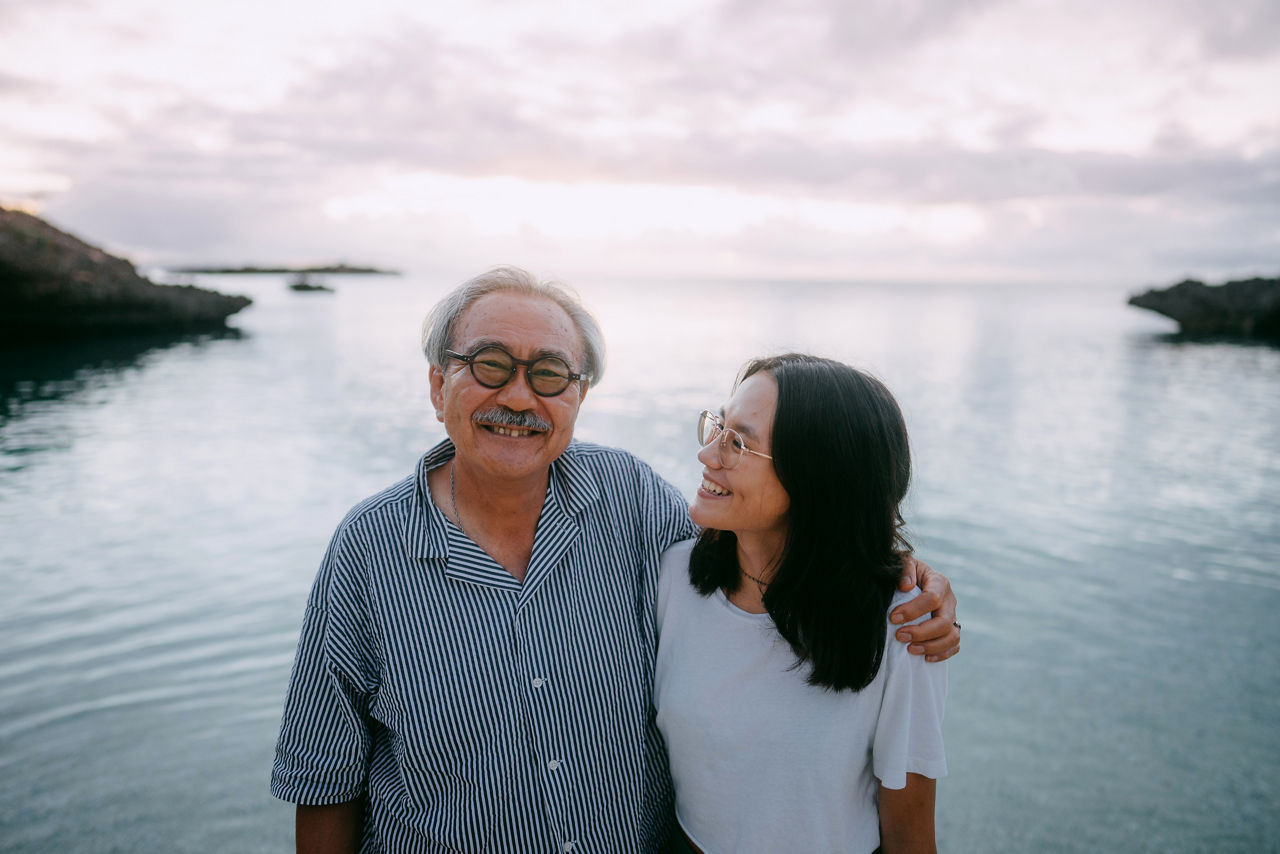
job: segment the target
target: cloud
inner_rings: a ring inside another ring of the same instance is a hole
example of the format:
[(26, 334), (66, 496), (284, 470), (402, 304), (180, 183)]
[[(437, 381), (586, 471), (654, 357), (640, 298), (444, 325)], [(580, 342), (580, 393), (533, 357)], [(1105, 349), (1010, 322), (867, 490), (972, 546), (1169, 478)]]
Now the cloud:
[(31, 18), (40, 16), (54, 10), (68, 9), (75, 10), (84, 10), (90, 8), (91, 4), (90, 0), (8, 0), (0, 5), (0, 24), (11, 26), (16, 26)]
[(0, 71), (0, 95), (35, 94), (47, 90), (47, 86), (39, 81)]
[(712, 185), (818, 198), (931, 203), (979, 202), (1048, 196), (1151, 196), (1260, 204), (1279, 198), (1276, 146), (1254, 156), (1236, 149), (1203, 147), (1185, 135), (1174, 145), (1166, 133), (1161, 148), (1142, 155), (1084, 151), (1054, 151), (1024, 142), (1039, 118), (1023, 110), (995, 131), (1003, 146), (978, 150), (943, 138), (900, 144), (869, 143), (764, 129), (749, 132), (707, 121), (686, 125), (677, 132), (642, 125), (615, 136), (598, 129), (613, 120), (613, 107), (601, 111), (580, 103), (547, 109), (556, 114), (538, 120), (528, 115), (526, 105), (482, 84), (469, 87), (469, 65), (428, 54), (415, 71), (403, 74), (394, 58), (337, 69), (301, 89), (276, 115), (204, 115), (187, 107), (162, 118), (165, 125), (191, 130), (206, 126), (214, 136), (225, 136), (230, 161), (239, 161), (236, 152), (280, 149), (279, 167), (290, 172), (365, 169), (373, 173), (435, 171), (477, 176), (512, 175), (572, 181)]
[(1195, 26), (1202, 50), (1206, 56), (1213, 58), (1242, 59), (1257, 59), (1273, 56), (1280, 52), (1280, 5), (1273, 0), (1236, 0), (1222, 4), (1208, 4), (1194, 0), (1185, 0), (1181, 4), (1182, 11)]
[(1277, 244), (1280, 125), (1267, 53), (1252, 50), (1244, 33), (1273, 28), (1272, 13), (1257, 3), (1210, 26), (1194, 5), (1123, 1), (1080, 11), (1064, 5), (988, 0), (949, 3), (732, 0), (705, 4), (656, 3), (596, 25), (587, 5), (558, 6), (553, 15), (477, 0), (462, 20), (432, 17), (410, 3), (389, 16), (301, 23), (306, 35), (292, 41), (284, 17), (269, 17), (254, 39), (282, 38), (276, 58), (239, 75), (215, 73), (227, 54), (189, 66), (175, 61), (238, 22), (230, 12), (205, 26), (150, 32), (139, 21), (180, 20), (170, 11), (114, 17), (113, 29), (76, 25), (94, 36), (85, 56), (130, 55), (87, 77), (38, 77), (46, 92), (32, 94), (18, 66), (1, 62), (0, 106), (25, 119), (4, 143), (60, 193), (49, 209), (154, 255), (264, 252), (331, 251), (334, 239), (376, 253), (430, 252), (462, 260), (496, 247), (567, 257), (583, 234), (612, 257), (668, 259), (726, 270), (848, 268), (860, 261), (978, 272), (1041, 262), (1054, 269), (1178, 264), (1185, 258), (1267, 257)]
[[(428, 30), (411, 30), (344, 64), (321, 70), (297, 86), (270, 111), (237, 111), (187, 102), (155, 112), (125, 132), (126, 149), (136, 151), (158, 146), (179, 153), (194, 145), (220, 150), (227, 175), (242, 174), (254, 185), (264, 178), (301, 184), (328, 173), (444, 172), (477, 176), (521, 176), (537, 179), (715, 185), (821, 198), (930, 203), (980, 202), (1043, 196), (1181, 196), (1194, 200), (1261, 202), (1276, 190), (1274, 145), (1263, 155), (1201, 145), (1190, 132), (1165, 124), (1153, 150), (1138, 155), (1090, 150), (1056, 150), (1031, 142), (1047, 113), (1019, 105), (990, 108), (987, 140), (980, 146), (938, 134), (907, 141), (868, 141), (805, 123), (805, 106), (796, 107), (801, 128), (757, 126), (743, 116), (760, 104), (759, 94), (744, 90), (733, 75), (702, 77), (698, 71), (657, 75), (649, 47), (627, 37), (616, 66), (606, 75), (589, 75), (596, 58), (576, 56), (563, 45), (537, 44), (526, 53), (499, 54), (446, 43)], [(148, 168), (163, 168), (168, 157), (153, 151)], [(272, 175), (260, 173), (265, 162), (272, 164)], [(846, 108), (856, 122), (858, 105)], [(824, 96), (813, 96), (815, 112)]]
[[(778, 33), (780, 22), (791, 22), (794, 29), (822, 33), (832, 55), (859, 62), (872, 58), (903, 58), (903, 54), (932, 39), (944, 37), (983, 11), (1008, 0), (955, 0), (942, 4), (925, 0), (863, 0), (854, 4), (843, 0), (805, 0), (784, 4), (763, 0), (727, 0), (717, 18), (718, 23), (729, 32), (746, 28), (753, 29), (767, 38)], [(803, 39), (802, 46), (811, 44), (810, 39)]]

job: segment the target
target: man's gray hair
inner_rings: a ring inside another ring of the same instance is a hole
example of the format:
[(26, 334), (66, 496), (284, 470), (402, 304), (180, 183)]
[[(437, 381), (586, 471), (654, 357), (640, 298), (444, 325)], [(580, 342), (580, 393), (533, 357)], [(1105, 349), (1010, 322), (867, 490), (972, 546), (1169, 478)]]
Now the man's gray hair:
[(422, 323), (422, 349), (432, 365), (443, 368), (447, 360), (446, 351), (452, 347), (457, 325), (463, 314), (476, 301), (489, 293), (508, 292), (544, 297), (559, 305), (568, 315), (582, 339), (584, 364), (580, 368), (571, 366), (588, 377), (592, 386), (598, 384), (603, 374), (605, 363), (604, 340), (598, 323), (577, 298), (562, 284), (552, 281), (540, 281), (524, 269), (500, 265), (461, 284), (436, 304)]

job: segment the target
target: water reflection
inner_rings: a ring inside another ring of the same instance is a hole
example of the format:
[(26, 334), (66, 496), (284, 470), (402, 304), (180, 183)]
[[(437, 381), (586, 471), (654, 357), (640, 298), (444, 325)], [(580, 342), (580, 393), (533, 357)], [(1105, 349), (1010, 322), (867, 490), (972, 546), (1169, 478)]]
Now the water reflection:
[(1143, 340), (1160, 344), (1185, 345), (1226, 346), (1249, 348), (1262, 348), (1280, 350), (1280, 339), (1249, 338), (1217, 334), (1172, 332), (1166, 332), (1145, 336)]
[(151, 333), (116, 337), (28, 344), (0, 351), (0, 428), (9, 420), (21, 417), (30, 404), (61, 399), (73, 394), (105, 376), (118, 376), (138, 367), (151, 355), (184, 344), (197, 348), (205, 346), (211, 341), (238, 340), (247, 336), (240, 329), (228, 328), (198, 333)]

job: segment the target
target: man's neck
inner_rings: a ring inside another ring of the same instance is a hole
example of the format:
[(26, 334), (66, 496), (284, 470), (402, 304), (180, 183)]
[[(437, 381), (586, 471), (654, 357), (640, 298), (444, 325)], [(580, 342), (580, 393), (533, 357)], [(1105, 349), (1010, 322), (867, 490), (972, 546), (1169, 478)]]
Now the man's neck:
[(490, 483), (491, 479), (474, 477), (456, 458), (432, 471), (427, 477), (433, 503), (473, 541), (518, 581), (523, 581), (531, 558), (536, 530), (547, 488), (549, 469), (523, 479)]

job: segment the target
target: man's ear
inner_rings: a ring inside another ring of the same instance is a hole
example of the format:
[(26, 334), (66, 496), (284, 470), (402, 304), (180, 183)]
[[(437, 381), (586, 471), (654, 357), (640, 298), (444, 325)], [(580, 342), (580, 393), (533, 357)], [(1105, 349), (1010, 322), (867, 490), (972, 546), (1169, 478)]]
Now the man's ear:
[(579, 399), (580, 405), (585, 399), (590, 386), (590, 381), (583, 381), (580, 385)]
[(443, 390), (444, 378), (443, 370), (435, 365), (431, 365), (429, 370), (430, 397), (438, 421), (444, 422), (444, 394)]

